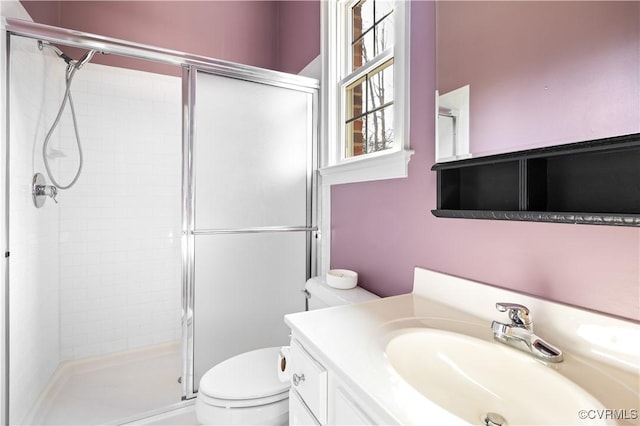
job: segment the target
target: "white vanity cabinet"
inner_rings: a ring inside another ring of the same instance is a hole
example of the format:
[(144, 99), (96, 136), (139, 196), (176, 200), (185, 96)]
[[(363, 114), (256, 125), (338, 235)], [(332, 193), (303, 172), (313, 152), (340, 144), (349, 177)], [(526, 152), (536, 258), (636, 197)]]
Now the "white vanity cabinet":
[(288, 362), (290, 366), (291, 381), (290, 402), (290, 424), (327, 424), (327, 370), (314, 357), (307, 352), (297, 340), (292, 339)]
[(387, 421), (375, 420), (373, 413), (375, 410), (369, 405), (365, 404), (355, 396), (354, 392), (344, 384), (337, 374), (332, 374), (329, 378), (329, 387), (330, 391), (328, 396), (329, 400), (329, 424), (334, 425), (364, 425), (387, 424)]
[(291, 367), (291, 386), (289, 402), (289, 425), (368, 425), (386, 423), (374, 418), (371, 413), (377, 411), (371, 407), (367, 407), (342, 380), (338, 371), (327, 367), (329, 363), (318, 354), (307, 350), (294, 336), (291, 342), (291, 350), (287, 361)]
[(311, 412), (297, 391), (291, 389), (289, 393), (289, 424), (292, 425), (321, 425), (316, 418)]

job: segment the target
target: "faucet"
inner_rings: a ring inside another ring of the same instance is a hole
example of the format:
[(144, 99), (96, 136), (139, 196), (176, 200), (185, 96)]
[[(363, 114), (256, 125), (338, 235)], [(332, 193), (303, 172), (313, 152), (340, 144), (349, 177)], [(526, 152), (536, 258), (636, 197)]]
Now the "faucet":
[(493, 320), (491, 327), (494, 335), (494, 339), (500, 342), (526, 351), (538, 358), (549, 362), (558, 363), (563, 361), (563, 355), (561, 350), (550, 344), (542, 339), (533, 332), (533, 322), (531, 318), (529, 309), (522, 305), (514, 303), (496, 303), (496, 309), (501, 312), (507, 312), (512, 324), (504, 324)]

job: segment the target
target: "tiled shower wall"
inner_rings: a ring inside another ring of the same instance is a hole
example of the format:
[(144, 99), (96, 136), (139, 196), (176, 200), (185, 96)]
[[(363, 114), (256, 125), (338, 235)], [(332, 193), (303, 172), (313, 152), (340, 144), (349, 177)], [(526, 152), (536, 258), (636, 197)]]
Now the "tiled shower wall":
[[(180, 334), (181, 256), (180, 248), (181, 188), (181, 84), (179, 78), (94, 64), (90, 63), (76, 73), (72, 88), (84, 156), (84, 166), (77, 184), (60, 195), (60, 353), (63, 361), (131, 349), (179, 339)], [(60, 183), (64, 185), (72, 179), (78, 163), (71, 119), (67, 118), (61, 126), (61, 150), (67, 156), (59, 159), (61, 171)]]
[[(54, 66), (54, 59), (44, 55), (38, 50), (35, 41), (13, 37), (11, 46), (10, 91), (10, 189), (9, 200), (10, 230), (9, 234), (10, 262), (9, 272), (10, 292), (10, 385), (10, 424), (17, 424), (22, 422), (59, 363), (59, 267), (58, 263), (59, 245), (59, 208), (49, 200), (41, 209), (35, 209), (31, 195), (31, 182), (34, 173), (44, 170), (40, 153), (42, 141), (46, 132), (46, 124), (54, 119), (61, 88), (58, 82), (64, 78), (64, 70)], [(53, 140), (51, 145), (56, 146), (57, 141)]]
[[(47, 51), (40, 53), (35, 40), (12, 37), (11, 52), (10, 242), (11, 364), (11, 422), (23, 422), (60, 361), (121, 351), (180, 339), (180, 296), (181, 84), (178, 78), (91, 64), (78, 71), (71, 85), (84, 157), (82, 173), (76, 185), (58, 195), (59, 205), (48, 199), (41, 210), (34, 207), (31, 195), (31, 180), (35, 172), (45, 173), (41, 153), (44, 137), (58, 110), (64, 88), (65, 63)], [(59, 183), (67, 184), (75, 172), (79, 160), (68, 107), (51, 141), (52, 168)]]

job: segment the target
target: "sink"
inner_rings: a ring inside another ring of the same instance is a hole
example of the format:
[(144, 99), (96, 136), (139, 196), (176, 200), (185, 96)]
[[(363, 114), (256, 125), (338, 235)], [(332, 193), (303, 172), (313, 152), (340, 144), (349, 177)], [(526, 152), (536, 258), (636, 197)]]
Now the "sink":
[[(386, 346), (386, 358), (397, 374), (423, 396), (458, 417), (472, 424), (537, 424), (617, 424), (584, 413), (594, 413), (598, 410), (605, 410), (604, 406), (584, 389), (553, 369), (529, 355), (504, 345), (453, 332), (435, 329), (416, 328), (403, 330), (389, 340)], [(494, 423), (486, 423), (487, 417)], [(585, 416), (595, 418), (580, 419)]]

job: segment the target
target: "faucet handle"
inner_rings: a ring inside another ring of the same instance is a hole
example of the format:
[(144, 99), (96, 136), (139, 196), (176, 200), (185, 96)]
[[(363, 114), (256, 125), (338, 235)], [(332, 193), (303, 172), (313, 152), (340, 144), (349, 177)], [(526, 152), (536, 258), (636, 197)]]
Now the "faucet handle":
[(57, 197), (58, 193), (57, 187), (52, 185), (51, 187), (50, 185), (50, 196), (57, 205), (58, 203)]
[(519, 304), (513, 303), (498, 302), (496, 305), (496, 309), (500, 312), (508, 312), (509, 317), (514, 324), (528, 329), (532, 329), (532, 321), (529, 309), (525, 306)]

